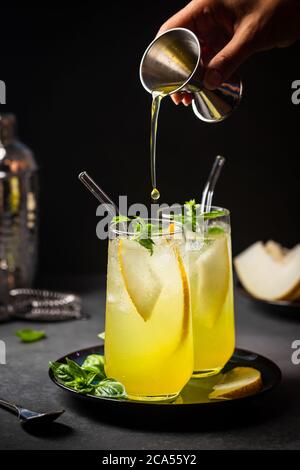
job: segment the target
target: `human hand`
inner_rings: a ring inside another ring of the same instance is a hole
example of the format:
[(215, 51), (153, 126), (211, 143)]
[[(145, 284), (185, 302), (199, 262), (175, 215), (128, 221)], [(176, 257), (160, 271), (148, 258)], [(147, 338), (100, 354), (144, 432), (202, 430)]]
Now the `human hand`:
[[(275, 47), (285, 47), (290, 45), (300, 37), (300, 0), (193, 0), (180, 11), (164, 23), (160, 29), (159, 34), (171, 28), (184, 27), (193, 31), (199, 39), (202, 49), (202, 57), (205, 67), (204, 84), (206, 88), (211, 89), (217, 88), (236, 71), (239, 66), (253, 53)], [(177, 105), (181, 102), (187, 106), (193, 101), (190, 93), (180, 92), (170, 96)]]

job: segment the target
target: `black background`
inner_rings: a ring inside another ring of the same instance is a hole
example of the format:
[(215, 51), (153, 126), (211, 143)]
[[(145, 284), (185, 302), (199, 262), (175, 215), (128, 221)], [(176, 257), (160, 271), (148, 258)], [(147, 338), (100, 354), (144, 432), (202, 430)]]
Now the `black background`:
[[(130, 202), (150, 203), (149, 128), (150, 98), (139, 82), (138, 69), (142, 53), (163, 22), (187, 2), (181, 1), (164, 2), (155, 0), (149, 4), (128, 2), (82, 2), (80, 6), (53, 6), (34, 7), (1, 7), (1, 58), (0, 79), (7, 83), (7, 105), (1, 105), (0, 111), (13, 111), (18, 116), (20, 138), (34, 149), (40, 168), (41, 191), (40, 250), (40, 270), (44, 273), (98, 272), (106, 270), (106, 242), (96, 239), (95, 230), (98, 219), (95, 214), (97, 203), (77, 180), (77, 173), (86, 169), (116, 201), (119, 194), (127, 194)], [(215, 197), (214, 203), (230, 208), (232, 214), (234, 254), (256, 240), (273, 238), (290, 247), (299, 242), (299, 125), (300, 107), (291, 103), (291, 82), (299, 78), (299, 43), (288, 49), (279, 49), (256, 55), (243, 66), (244, 98), (237, 112), (229, 120), (217, 125), (209, 125), (197, 120), (192, 111), (181, 106), (177, 108), (167, 99), (163, 104), (160, 119), (158, 150), (158, 184), (162, 194), (161, 202), (182, 202), (192, 197), (200, 198), (203, 186), (215, 155), (222, 154), (227, 160)]]

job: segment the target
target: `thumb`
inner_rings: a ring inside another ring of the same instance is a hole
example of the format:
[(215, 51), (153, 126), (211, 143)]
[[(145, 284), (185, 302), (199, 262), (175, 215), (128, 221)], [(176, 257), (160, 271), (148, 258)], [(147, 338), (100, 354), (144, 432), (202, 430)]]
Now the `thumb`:
[(218, 87), (235, 72), (238, 67), (254, 52), (254, 43), (253, 39), (254, 35), (254, 28), (252, 29), (247, 25), (240, 24), (234, 35), (227, 45), (213, 57), (207, 66), (204, 78), (204, 83), (205, 87), (212, 90)]

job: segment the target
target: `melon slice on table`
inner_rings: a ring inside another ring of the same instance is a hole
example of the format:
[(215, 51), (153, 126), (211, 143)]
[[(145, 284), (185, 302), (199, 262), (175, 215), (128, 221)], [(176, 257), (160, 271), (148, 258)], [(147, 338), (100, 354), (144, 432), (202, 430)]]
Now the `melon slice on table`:
[(300, 287), (300, 249), (294, 249), (292, 254), (289, 252), (282, 261), (275, 261), (274, 256), (269, 253), (261, 241), (251, 246), (234, 259), (234, 264), (240, 281), (245, 289), (252, 295), (257, 298), (268, 300), (281, 300), (288, 299), (294, 295), (298, 295)]
[(241, 398), (250, 395), (252, 395), (260, 391), (263, 385), (260, 371), (250, 367), (235, 367), (235, 368), (223, 374), (221, 381), (213, 387), (213, 391), (209, 395), (209, 399), (228, 399)]

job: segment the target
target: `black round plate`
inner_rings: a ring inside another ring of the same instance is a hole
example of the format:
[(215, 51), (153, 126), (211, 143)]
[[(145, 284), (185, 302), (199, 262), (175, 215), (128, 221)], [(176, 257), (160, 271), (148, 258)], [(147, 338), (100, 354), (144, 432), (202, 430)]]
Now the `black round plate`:
[(261, 307), (266, 310), (271, 311), (275, 313), (288, 314), (293, 314), (298, 315), (300, 320), (300, 301), (296, 301), (282, 300), (272, 301), (260, 299), (254, 297), (249, 293), (238, 283), (237, 289), (238, 293), (239, 293), (250, 301)]
[[(133, 406), (137, 407), (141, 405), (154, 407), (161, 406), (174, 407), (174, 406), (182, 408), (191, 405), (205, 406), (244, 400), (251, 396), (229, 400), (210, 400), (208, 396), (214, 386), (219, 379), (218, 375), (211, 377), (199, 379), (191, 379), (181, 392), (177, 399), (172, 402), (157, 402), (133, 401), (125, 399), (117, 399), (80, 394), (58, 382), (55, 378), (52, 371), (49, 369), (49, 376), (54, 383), (66, 391), (73, 395), (85, 398), (87, 400), (98, 402), (106, 402), (110, 404)], [(281, 372), (278, 366), (270, 360), (258, 354), (241, 349), (236, 349), (231, 359), (222, 371), (226, 371), (238, 366), (252, 367), (260, 371), (262, 375), (263, 387), (256, 395), (260, 395), (274, 388), (281, 381)], [(99, 345), (70, 353), (57, 360), (59, 362), (65, 363), (67, 358), (73, 360), (80, 364), (82, 364), (86, 357), (91, 354), (104, 354), (104, 347)]]

